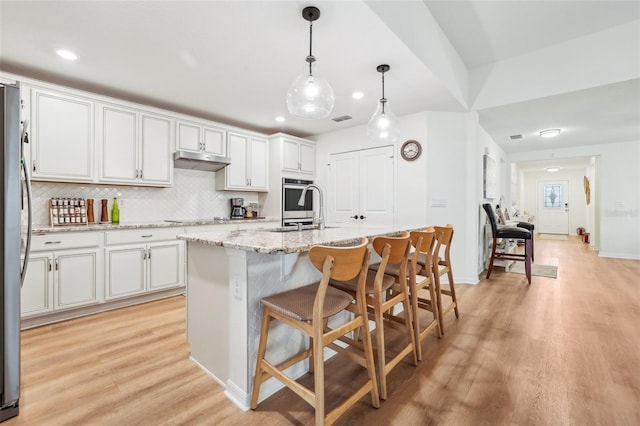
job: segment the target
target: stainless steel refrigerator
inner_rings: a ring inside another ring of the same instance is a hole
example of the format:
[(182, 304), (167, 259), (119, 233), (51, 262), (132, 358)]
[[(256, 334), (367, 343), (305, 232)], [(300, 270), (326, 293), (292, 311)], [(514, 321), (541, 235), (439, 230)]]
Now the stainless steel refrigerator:
[[(14, 85), (4, 85), (0, 83), (0, 149), (2, 153), (0, 160), (0, 189), (2, 196), (0, 207), (0, 221), (2, 225), (0, 232), (0, 313), (0, 348), (2, 355), (0, 369), (1, 389), (0, 402), (0, 422), (16, 416), (19, 411), (20, 381), (20, 291), (28, 261), (31, 229), (31, 192), (23, 154), (24, 143), (28, 142), (27, 123), (20, 122), (20, 94), (19, 87)], [(27, 211), (28, 223), (24, 238), (21, 226), (21, 211), (24, 207)]]

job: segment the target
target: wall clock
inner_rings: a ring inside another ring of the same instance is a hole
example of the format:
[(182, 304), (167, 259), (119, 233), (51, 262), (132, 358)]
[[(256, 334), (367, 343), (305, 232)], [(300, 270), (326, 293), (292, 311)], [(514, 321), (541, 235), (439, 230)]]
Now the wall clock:
[(419, 158), (421, 154), (422, 150), (421, 144), (415, 140), (408, 140), (404, 142), (401, 148), (401, 154), (402, 158), (408, 161), (413, 161)]

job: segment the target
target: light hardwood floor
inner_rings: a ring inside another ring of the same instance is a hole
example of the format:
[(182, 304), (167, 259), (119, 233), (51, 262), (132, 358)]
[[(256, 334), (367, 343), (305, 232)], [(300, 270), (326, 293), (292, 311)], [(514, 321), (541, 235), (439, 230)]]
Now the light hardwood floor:
[[(482, 279), (478, 286), (458, 285), (461, 319), (447, 315), (444, 338), (429, 337), (423, 343), (423, 360), (417, 368), (408, 361), (398, 366), (388, 377), (389, 398), (377, 410), (371, 407), (368, 395), (337, 422), (344, 425), (639, 425), (640, 417), (640, 261), (600, 258), (575, 237), (566, 241), (536, 240), (536, 263), (558, 265), (558, 279), (534, 277), (529, 287), (524, 275), (505, 273), (497, 267), (490, 280)], [(40, 425), (312, 425), (313, 409), (286, 389), (259, 405), (257, 411), (243, 412), (226, 399), (222, 388), (188, 359), (189, 347), (185, 340), (184, 297), (178, 297), (24, 331), (22, 335), (22, 392), (20, 417), (5, 422), (3, 426)], [(327, 368), (328, 400), (332, 401), (363, 371), (334, 357)]]

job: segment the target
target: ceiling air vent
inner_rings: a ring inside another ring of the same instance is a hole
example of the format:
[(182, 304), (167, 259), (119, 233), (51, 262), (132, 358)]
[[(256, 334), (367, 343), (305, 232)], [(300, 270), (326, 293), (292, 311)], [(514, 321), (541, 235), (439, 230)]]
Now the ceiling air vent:
[(516, 140), (524, 138), (522, 134), (517, 134), (515, 135), (511, 135), (510, 138), (512, 140)]
[(332, 119), (332, 120), (336, 122), (340, 122), (352, 119), (352, 117), (348, 115), (344, 115), (342, 116), (336, 117)]

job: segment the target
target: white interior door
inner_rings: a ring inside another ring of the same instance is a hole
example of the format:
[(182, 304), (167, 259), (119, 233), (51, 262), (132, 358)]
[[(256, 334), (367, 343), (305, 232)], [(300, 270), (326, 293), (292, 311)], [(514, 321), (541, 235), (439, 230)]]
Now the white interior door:
[(394, 213), (394, 172), (393, 149), (392, 145), (384, 147), (334, 154), (330, 155), (330, 167), (328, 179), (329, 185), (327, 197), (328, 201), (328, 223), (348, 223), (389, 224), (393, 223)]
[(359, 152), (347, 152), (330, 155), (330, 166), (328, 178), (329, 186), (327, 193), (327, 207), (328, 223), (342, 223), (357, 222), (354, 218), (359, 209)]
[(379, 147), (381, 148), (369, 149), (360, 151), (360, 194), (359, 211), (358, 216), (364, 218), (358, 220), (374, 225), (388, 225), (393, 224), (394, 202), (394, 171), (393, 146)]
[(537, 223), (536, 227), (539, 233), (558, 234), (569, 234), (569, 181), (539, 181), (537, 187)]

